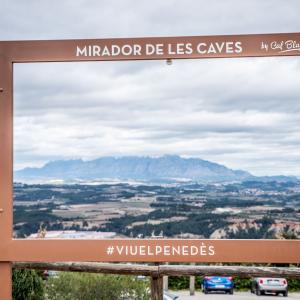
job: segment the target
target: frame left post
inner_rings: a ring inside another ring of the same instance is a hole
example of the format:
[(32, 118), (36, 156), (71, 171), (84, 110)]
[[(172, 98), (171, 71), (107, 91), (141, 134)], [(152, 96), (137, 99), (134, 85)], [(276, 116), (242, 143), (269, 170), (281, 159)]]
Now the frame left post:
[(12, 242), (13, 234), (13, 87), (13, 66), (12, 62), (9, 58), (9, 47), (4, 43), (0, 43), (0, 250), (2, 253), (2, 260), (0, 263), (0, 283), (1, 281), (0, 296), (1, 300), (12, 300), (12, 265), (8, 258), (4, 257), (8, 255), (7, 248), (8, 244)]
[(1, 284), (0, 295), (0, 299), (6, 300), (7, 299), (11, 300), (12, 298), (12, 266), (10, 262), (1, 262), (0, 265), (0, 280)]

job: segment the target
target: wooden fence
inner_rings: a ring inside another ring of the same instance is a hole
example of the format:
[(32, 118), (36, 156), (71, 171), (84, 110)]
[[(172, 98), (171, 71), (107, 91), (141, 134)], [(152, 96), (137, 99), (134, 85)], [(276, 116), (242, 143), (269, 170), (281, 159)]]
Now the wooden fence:
[(60, 271), (84, 272), (108, 274), (133, 275), (142, 275), (151, 277), (151, 300), (163, 300), (163, 276), (198, 276), (203, 277), (208, 275), (223, 276), (233, 276), (241, 278), (262, 277), (284, 277), (289, 279), (296, 278), (300, 279), (300, 268), (292, 267), (266, 267), (244, 266), (221, 266), (185, 265), (163, 265), (125, 264), (82, 263), (46, 263), (24, 262), (16, 262), (13, 266), (19, 269), (55, 270)]

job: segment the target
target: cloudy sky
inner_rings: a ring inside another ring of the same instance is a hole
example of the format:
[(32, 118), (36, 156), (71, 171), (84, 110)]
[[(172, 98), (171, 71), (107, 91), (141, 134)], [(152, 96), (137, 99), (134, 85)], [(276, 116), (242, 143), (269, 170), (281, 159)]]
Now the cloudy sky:
[[(170, 67), (162, 61), (30, 64), (18, 64), (14, 66), (15, 104), (15, 169), (27, 166), (39, 166), (50, 160), (75, 158), (92, 159), (105, 155), (152, 155), (175, 154), (212, 160), (232, 168), (247, 170), (257, 175), (290, 174), (300, 176), (300, 57), (290, 58), (257, 58), (174, 61)], [(300, 32), (300, 1), (253, 0), (165, 1), (32, 1), (15, 1), (1, 0), (1, 11), (5, 12), (0, 19), (0, 40), (92, 38), (232, 34), (286, 32)]]

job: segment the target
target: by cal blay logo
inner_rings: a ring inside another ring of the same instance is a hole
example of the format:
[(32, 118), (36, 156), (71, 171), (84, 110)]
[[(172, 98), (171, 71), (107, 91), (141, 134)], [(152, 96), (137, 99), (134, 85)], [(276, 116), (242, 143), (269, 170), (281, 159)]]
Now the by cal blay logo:
[(300, 52), (300, 42), (298, 42), (295, 40), (288, 40), (284, 41), (261, 42), (261, 49), (266, 51), (267, 52), (271, 50), (272, 51), (278, 51), (278, 53), (296, 52)]

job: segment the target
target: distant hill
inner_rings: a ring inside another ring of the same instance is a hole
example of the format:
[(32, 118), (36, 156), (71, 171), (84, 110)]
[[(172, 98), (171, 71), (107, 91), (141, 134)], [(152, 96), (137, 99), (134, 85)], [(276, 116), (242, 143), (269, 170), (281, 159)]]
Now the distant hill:
[[(27, 168), (15, 172), (14, 176), (14, 180), (23, 182), (30, 181), (62, 180), (66, 181), (87, 180), (107, 179), (130, 180), (138, 180), (156, 182), (185, 181), (194, 181), (206, 183), (213, 182), (222, 182), (239, 181), (254, 180), (258, 178), (245, 171), (239, 170), (232, 170), (220, 164), (196, 158), (185, 158), (174, 155), (165, 155), (160, 157), (136, 156), (110, 157), (102, 157), (91, 161), (75, 160), (64, 160), (52, 161), (39, 168)], [(263, 180), (277, 180), (272, 177), (263, 177)], [(286, 177), (280, 176), (281, 180)]]

